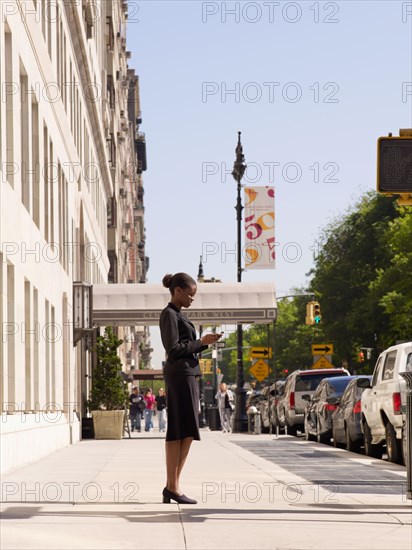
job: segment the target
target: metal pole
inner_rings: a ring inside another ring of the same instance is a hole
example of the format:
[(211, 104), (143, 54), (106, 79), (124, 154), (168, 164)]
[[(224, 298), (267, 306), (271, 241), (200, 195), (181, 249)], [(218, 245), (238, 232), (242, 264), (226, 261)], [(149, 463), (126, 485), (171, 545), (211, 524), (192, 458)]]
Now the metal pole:
[[(199, 381), (200, 412), (199, 415), (199, 428), (203, 428), (207, 426), (207, 423), (205, 411), (205, 402), (204, 375), (202, 371)], [(203, 330), (203, 326), (199, 326), (199, 338), (203, 337), (202, 336)], [(203, 354), (199, 353), (199, 358), (200, 360)]]
[(408, 500), (412, 500), (412, 372), (399, 373), (406, 382), (406, 434), (407, 438), (406, 441), (407, 455), (406, 459), (407, 477), (407, 489), (406, 491)]
[[(276, 320), (274, 320), (273, 323), (273, 342), (272, 346), (273, 350), (272, 349), (273, 359), (273, 370), (274, 374), (273, 379), (274, 377), (275, 393), (275, 406), (276, 408), (277, 397), (276, 376), (276, 357), (275, 352), (276, 348), (275, 348), (276, 326)], [(276, 420), (276, 438), (280, 437), (279, 436), (279, 424)], [(277, 417), (277, 413), (276, 411), (276, 415)]]
[[(235, 432), (248, 432), (248, 424), (246, 412), (246, 391), (244, 387), (243, 352), (243, 328), (241, 323), (237, 323), (237, 368), (236, 391), (236, 397), (235, 416), (233, 430)], [(237, 202), (236, 206), (237, 220), (237, 282), (241, 282), (242, 274), (242, 258), (241, 235), (242, 229), (241, 225), (243, 208), (241, 198), (241, 180), (246, 168), (240, 140), (241, 132), (238, 132), (238, 143), (236, 149), (236, 159), (232, 174), (237, 182)]]
[[(270, 369), (269, 358), (268, 360), (268, 384), (269, 388), (268, 399), (268, 414), (269, 430), (269, 434), (272, 434), (271, 409), (271, 382)], [(270, 328), (268, 323), (267, 326), (267, 345), (269, 351), (270, 345)]]

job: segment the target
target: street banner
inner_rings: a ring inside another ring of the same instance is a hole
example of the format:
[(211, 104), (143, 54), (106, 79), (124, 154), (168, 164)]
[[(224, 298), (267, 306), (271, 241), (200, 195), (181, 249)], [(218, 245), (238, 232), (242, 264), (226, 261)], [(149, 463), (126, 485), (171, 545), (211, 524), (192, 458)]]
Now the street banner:
[(259, 187), (245, 187), (245, 245), (244, 249), (245, 269), (275, 269), (275, 218), (274, 201), (275, 191), (273, 186), (261, 186)]

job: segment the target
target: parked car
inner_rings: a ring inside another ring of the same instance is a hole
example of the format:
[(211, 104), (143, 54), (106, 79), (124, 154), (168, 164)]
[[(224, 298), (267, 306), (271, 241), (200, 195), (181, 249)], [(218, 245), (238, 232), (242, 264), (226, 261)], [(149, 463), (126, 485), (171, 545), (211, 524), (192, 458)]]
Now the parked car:
[(363, 433), (361, 427), (361, 398), (364, 388), (358, 387), (358, 381), (360, 378), (365, 379), (370, 383), (372, 376), (361, 375), (356, 377), (350, 381), (345, 390), (336, 409), (332, 415), (332, 431), (333, 443), (335, 447), (346, 447), (347, 451), (358, 452), (363, 444)]
[(260, 404), (263, 398), (262, 393), (260, 390), (254, 390), (248, 394), (246, 398), (246, 411), (250, 406), (254, 406), (259, 410), (260, 408)]
[(380, 354), (373, 373), (372, 381), (368, 383), (363, 380), (358, 381), (359, 386), (365, 388), (361, 400), (362, 421), (361, 425), (364, 437), (365, 453), (369, 456), (381, 459), (383, 452), (383, 445), (386, 444), (386, 449), (389, 461), (398, 463), (402, 463), (405, 459), (404, 455), (403, 434), (404, 416), (401, 403), (405, 402), (406, 385), (400, 373), (412, 369), (412, 342), (407, 342), (390, 347)]
[(281, 380), (277, 380), (274, 384), (264, 387), (262, 391), (262, 400), (260, 401), (259, 408), (261, 414), (262, 424), (262, 431), (268, 433), (270, 430), (270, 425), (272, 425), (272, 432), (276, 431), (277, 419), (277, 405), (280, 394), (281, 395), (285, 382)]
[(305, 436), (306, 440), (316, 440), (320, 443), (330, 443), (332, 435), (332, 415), (339, 403), (341, 397), (350, 381), (355, 378), (352, 376), (342, 376), (340, 377), (326, 378), (321, 381), (312, 396), (306, 394), (302, 395), (302, 399), (308, 401), (304, 413), (304, 422)]
[(277, 407), (277, 415), (280, 428), (287, 428), (287, 434), (296, 435), (297, 430), (304, 431), (304, 410), (307, 402), (302, 399), (303, 394), (311, 396), (323, 379), (327, 377), (335, 377), (348, 376), (349, 372), (346, 369), (338, 368), (332, 369), (322, 369), (300, 370), (294, 371), (287, 377), (286, 382), (282, 396), (279, 397), (279, 401)]

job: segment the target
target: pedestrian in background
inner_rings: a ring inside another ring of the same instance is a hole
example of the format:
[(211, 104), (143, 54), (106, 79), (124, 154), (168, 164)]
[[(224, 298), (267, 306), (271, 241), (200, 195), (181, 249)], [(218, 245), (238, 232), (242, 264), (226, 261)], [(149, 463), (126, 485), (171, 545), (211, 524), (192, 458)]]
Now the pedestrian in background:
[(197, 290), (197, 284), (192, 277), (185, 273), (178, 273), (174, 275), (168, 274), (163, 279), (163, 285), (171, 292), (171, 300), (162, 312), (160, 318), (160, 327), (162, 342), (166, 352), (166, 359), (163, 372), (166, 385), (168, 419), (166, 437), (166, 459), (167, 479), (166, 486), (163, 490), (163, 503), (169, 503), (171, 499), (181, 504), (197, 504), (196, 500), (188, 498), (180, 491), (180, 476), (193, 440), (200, 440), (198, 416), (200, 409), (198, 379), (201, 374), (197, 354), (221, 338), (220, 334), (206, 334), (197, 340), (194, 326), (181, 311), (181, 308), (190, 308)]
[(144, 395), (144, 398), (146, 405), (144, 412), (145, 422), (145, 431), (148, 432), (153, 429), (153, 422), (152, 420), (154, 412), (155, 401), (155, 397), (154, 397), (151, 389), (147, 388)]
[(130, 404), (130, 415), (131, 429), (132, 433), (135, 429), (139, 432), (141, 431), (141, 409), (139, 403), (143, 400), (143, 396), (139, 393), (139, 389), (136, 387), (134, 387), (131, 394), (129, 398)]
[(215, 397), (217, 401), (221, 424), (223, 433), (227, 433), (231, 431), (230, 424), (231, 415), (234, 408), (234, 396), (232, 391), (228, 389), (225, 383), (221, 383), (220, 388)]
[(159, 432), (166, 432), (166, 397), (164, 393), (164, 389), (159, 387), (158, 394), (155, 399), (156, 403), (155, 402), (156, 411), (158, 418)]

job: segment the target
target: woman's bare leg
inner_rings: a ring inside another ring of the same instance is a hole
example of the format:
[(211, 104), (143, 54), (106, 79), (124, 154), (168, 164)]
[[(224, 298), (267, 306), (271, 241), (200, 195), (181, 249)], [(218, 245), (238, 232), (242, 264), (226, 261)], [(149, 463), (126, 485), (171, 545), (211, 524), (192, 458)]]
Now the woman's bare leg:
[(187, 457), (193, 438), (189, 437), (182, 440), (170, 441), (166, 441), (166, 459), (167, 481), (166, 487), (168, 489), (176, 494), (181, 494), (179, 485), (181, 473)]
[(176, 440), (174, 441), (166, 441), (166, 459), (167, 481), (166, 485), (167, 489), (173, 492), (178, 494), (178, 472), (180, 453), (180, 448), (181, 440)]
[(190, 438), (186, 438), (182, 440), (181, 440), (179, 461), (177, 473), (177, 484), (179, 488), (180, 486), (180, 476), (187, 457), (188, 455), (193, 438), (191, 436)]

